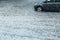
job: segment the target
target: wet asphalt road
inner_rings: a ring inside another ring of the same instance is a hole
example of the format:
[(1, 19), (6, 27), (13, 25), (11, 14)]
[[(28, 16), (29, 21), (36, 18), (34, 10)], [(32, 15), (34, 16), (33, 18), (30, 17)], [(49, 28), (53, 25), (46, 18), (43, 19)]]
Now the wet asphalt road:
[(15, 2), (1, 2), (0, 5), (0, 40), (60, 40), (60, 12), (38, 12), (34, 11), (33, 6), (29, 4), (26, 5), (28, 6), (24, 6), (19, 3)]

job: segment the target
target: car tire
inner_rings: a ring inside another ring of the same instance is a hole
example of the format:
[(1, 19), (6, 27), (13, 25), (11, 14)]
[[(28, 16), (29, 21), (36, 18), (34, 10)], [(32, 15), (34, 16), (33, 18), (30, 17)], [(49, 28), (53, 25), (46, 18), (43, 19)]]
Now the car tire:
[(37, 11), (40, 12), (44, 9), (41, 7), (37, 7)]

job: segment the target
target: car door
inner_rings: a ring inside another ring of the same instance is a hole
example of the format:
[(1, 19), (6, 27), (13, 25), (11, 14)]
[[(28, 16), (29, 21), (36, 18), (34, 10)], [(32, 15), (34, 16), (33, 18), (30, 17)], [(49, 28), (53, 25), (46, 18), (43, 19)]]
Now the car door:
[(44, 9), (49, 10), (55, 10), (56, 6), (54, 2), (46, 2), (48, 3), (43, 3)]
[(60, 2), (55, 2), (56, 8), (55, 10), (59, 10), (60, 12)]

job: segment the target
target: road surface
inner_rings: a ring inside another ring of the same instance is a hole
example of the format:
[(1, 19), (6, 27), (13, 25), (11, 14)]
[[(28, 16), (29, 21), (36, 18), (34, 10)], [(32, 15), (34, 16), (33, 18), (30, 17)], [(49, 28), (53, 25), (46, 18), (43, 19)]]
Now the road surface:
[[(60, 40), (60, 12), (35, 12), (33, 8), (33, 3), (29, 4), (31, 3), (25, 5), (25, 4), (22, 5), (21, 3), (17, 2), (7, 2), (4, 1), (0, 2), (0, 40)], [(26, 5), (27, 5), (27, 6), (26, 7)]]

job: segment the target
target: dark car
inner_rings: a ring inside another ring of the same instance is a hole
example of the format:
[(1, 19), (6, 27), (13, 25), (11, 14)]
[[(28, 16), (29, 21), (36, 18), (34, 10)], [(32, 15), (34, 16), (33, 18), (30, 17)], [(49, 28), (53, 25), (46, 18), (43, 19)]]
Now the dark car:
[(60, 11), (60, 1), (55, 0), (51, 1), (52, 0), (47, 0), (41, 3), (37, 3), (34, 7), (35, 11), (41, 11), (45, 10), (50, 11)]

